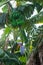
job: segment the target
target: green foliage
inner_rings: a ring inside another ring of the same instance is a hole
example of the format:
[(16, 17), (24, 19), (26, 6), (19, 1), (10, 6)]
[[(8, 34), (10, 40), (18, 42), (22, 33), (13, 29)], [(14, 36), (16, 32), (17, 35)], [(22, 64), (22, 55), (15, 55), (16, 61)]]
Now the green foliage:
[(26, 44), (28, 42), (28, 38), (27, 38), (24, 30), (20, 27), (20, 32), (21, 38)]
[(8, 22), (14, 27), (17, 26), (21, 26), (24, 22), (24, 18), (22, 14), (21, 16), (21, 13), (19, 11), (15, 11), (11, 13), (10, 16), (10, 21), (12, 22)]
[(11, 28), (7, 27), (4, 29), (4, 33), (2, 35), (2, 40), (5, 40), (7, 36), (8, 36), (11, 31)]
[(4, 51), (0, 48), (0, 58), (1, 58), (5, 55)]
[[(5, 65), (25, 65), (28, 57), (29, 59), (30, 57), (32, 53), (32, 52), (36, 52), (37, 49), (39, 44), (41, 41), (42, 39), (43, 41), (43, 26), (41, 26), (38, 28), (34, 25), (36, 24), (43, 23), (43, 11), (41, 12), (42, 7), (43, 9), (43, 1), (42, 0), (21, 0), (23, 1), (19, 0), (16, 0), (17, 4), (17, 8), (14, 8), (14, 9), (10, 7), (9, 11), (10, 9), (10, 12), (8, 12), (8, 7), (6, 6), (10, 4), (8, 2), (10, 1), (1, 0), (3, 1), (0, 1), (1, 2), (3, 3), (0, 4), (1, 6), (5, 4), (6, 4), (4, 8), (3, 7), (3, 12), (5, 12), (6, 15), (6, 11), (8, 13), (7, 16), (3, 17), (5, 16), (3, 14), (5, 13), (2, 13), (2, 15), (0, 15), (0, 22), (1, 26), (5, 25), (6, 23), (7, 27), (4, 28), (4, 34), (3, 32), (0, 42), (1, 40), (0, 45), (1, 43), (0, 50), (0, 60), (2, 63), (3, 61)], [(9, 48), (5, 51), (3, 48), (3, 46), (5, 42), (3, 42), (3, 45), (2, 42), (3, 41), (5, 41), (7, 37), (8, 37), (11, 32), (13, 33), (14, 41), (15, 42), (10, 41), (12, 42), (9, 42), (8, 47), (10, 46), (10, 48)], [(22, 44), (25, 43), (26, 43), (25, 45), (26, 51), (25, 49), (25, 54), (23, 55), (20, 54), (20, 45), (15, 43), (17, 43), (20, 42), (19, 43), (21, 42)], [(35, 8), (36, 7), (38, 14), (33, 16), (32, 18), (31, 15), (32, 15)], [(27, 1), (29, 1), (33, 3), (31, 4), (26, 4)], [(20, 37), (20, 41), (18, 39), (18, 37)], [(7, 19), (7, 24), (6, 21), (6, 17)], [(26, 34), (27, 32), (27, 36)]]
[[(21, 0), (23, 1), (29, 1), (34, 3), (38, 2), (36, 3), (42, 3), (43, 5), (43, 1), (42, 0)], [(22, 1), (20, 0), (15, 0), (19, 2)]]
[(7, 13), (8, 12), (8, 8), (6, 4), (2, 9), (4, 13)]

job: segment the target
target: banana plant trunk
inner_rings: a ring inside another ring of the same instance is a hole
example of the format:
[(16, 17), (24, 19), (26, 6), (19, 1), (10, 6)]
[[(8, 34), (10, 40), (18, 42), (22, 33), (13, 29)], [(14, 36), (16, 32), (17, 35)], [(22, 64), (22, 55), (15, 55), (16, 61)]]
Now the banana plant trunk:
[(32, 53), (29, 59), (26, 64), (27, 65), (43, 65), (43, 41), (42, 44), (38, 46), (38, 49), (34, 52), (36, 53)]

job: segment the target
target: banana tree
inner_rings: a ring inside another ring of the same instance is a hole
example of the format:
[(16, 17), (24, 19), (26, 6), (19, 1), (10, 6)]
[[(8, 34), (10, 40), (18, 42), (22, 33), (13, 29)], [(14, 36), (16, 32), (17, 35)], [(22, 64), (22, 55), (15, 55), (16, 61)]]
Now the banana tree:
[[(33, 50), (37, 48), (37, 46), (36, 42), (38, 41), (39, 37), (39, 32), (38, 34), (39, 31), (35, 26), (36, 23), (43, 23), (43, 11), (40, 10), (43, 8), (43, 1), (37, 0), (33, 1), (35, 0), (21, 0), (23, 1), (19, 0), (16, 0), (17, 5), (16, 6), (18, 7), (14, 8), (13, 8), (10, 2), (10, 0), (6, 1), (7, 0), (2, 0), (0, 6), (0, 7), (4, 5), (6, 6), (3, 8), (3, 11), (5, 12), (1, 13), (0, 14), (0, 28), (3, 28), (4, 26), (4, 32), (2, 36), (1, 41), (3, 40), (4, 42), (1, 48), (3, 49), (5, 54), (4, 54), (3, 58), (0, 58), (1, 63), (2, 61), (5, 62), (6, 65), (8, 61), (9, 63), (7, 64), (11, 65), (13, 61), (14, 62), (17, 61), (15, 62), (19, 63), (19, 65), (21, 64), (23, 65), (24, 62), (22, 63), (18, 60), (21, 58), (17, 58), (18, 56), (16, 58), (15, 53), (14, 51), (17, 46), (16, 43), (18, 43), (18, 38), (19, 36), (21, 41), (19, 42), (25, 43), (26, 51), (24, 61), (25, 59), (25, 57), (27, 62), (27, 54), (30, 58), (30, 56), (33, 51)], [(11, 32), (13, 32), (14, 37), (14, 41), (12, 45), (12, 46), (10, 46), (11, 48), (10, 50), (11, 52), (12, 53), (8, 52), (8, 46), (11, 45), (12, 44), (10, 44), (6, 42), (5, 41), (7, 37), (8, 37)], [(32, 18), (31, 15), (33, 14), (35, 7), (38, 13), (36, 16), (35, 14)], [(7, 49), (4, 49), (4, 48), (6, 45), (7, 43)], [(5, 23), (7, 26), (8, 27), (5, 27)], [(31, 4), (29, 3), (26, 2), (31, 2)], [(42, 36), (41, 39), (43, 38)], [(12, 61), (11, 63), (9, 62)], [(40, 33), (42, 33), (41, 31)], [(27, 32), (27, 36), (26, 34)]]

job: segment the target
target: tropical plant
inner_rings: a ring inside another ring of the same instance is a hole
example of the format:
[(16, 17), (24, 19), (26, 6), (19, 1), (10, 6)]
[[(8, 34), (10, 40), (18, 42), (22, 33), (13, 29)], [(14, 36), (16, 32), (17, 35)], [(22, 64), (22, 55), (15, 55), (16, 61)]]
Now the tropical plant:
[[(41, 0), (42, 1), (38, 0), (21, 0), (23, 1), (19, 0), (16, 0), (16, 4), (17, 2), (16, 6), (18, 7), (14, 8), (13, 8), (10, 2), (10, 0), (6, 1), (8, 0), (1, 0), (0, 3), (0, 7), (4, 5), (3, 9), (2, 7), (3, 13), (0, 13), (0, 29), (4, 28), (4, 33), (3, 33), (1, 38), (0, 41), (0, 62), (3, 63), (5, 64), (3, 65), (21, 65), (19, 64), (24, 65), (26, 65), (26, 61), (30, 58), (32, 52), (35, 52), (39, 44), (39, 43), (43, 38), (43, 26), (41, 26), (37, 28), (38, 27), (34, 24), (40, 24), (38, 23), (42, 24), (41, 23), (43, 24), (43, 9), (42, 11), (43, 7), (43, 1)], [(21, 42), (23, 45), (25, 42), (25, 54), (21, 55), (20, 50), (20, 46), (17, 44)], [(9, 39), (8, 38), (11, 32), (13, 33), (14, 40), (9, 41)], [(34, 14), (34, 10), (36, 9), (37, 13), (36, 15), (32, 16)], [(19, 36), (20, 40), (18, 38)], [(6, 28), (5, 26), (6, 24)], [(9, 47), (11, 48), (8, 48)]]

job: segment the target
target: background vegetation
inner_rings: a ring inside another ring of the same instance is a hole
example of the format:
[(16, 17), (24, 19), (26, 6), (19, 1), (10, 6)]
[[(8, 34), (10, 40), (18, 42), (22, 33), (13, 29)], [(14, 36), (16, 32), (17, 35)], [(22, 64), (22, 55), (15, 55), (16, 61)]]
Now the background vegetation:
[[(0, 64), (3, 65), (1, 64), (6, 65), (26, 65), (27, 60), (30, 58), (31, 54), (31, 53), (36, 51), (39, 44), (39, 42), (41, 42), (43, 40), (43, 0), (16, 0), (16, 6), (17, 7), (13, 8), (11, 2), (10, 4), (10, 0), (0, 0), (0, 7), (4, 5), (3, 9), (2, 7), (3, 13), (0, 13), (0, 29), (4, 29), (2, 30), (4, 31), (0, 40)], [(11, 40), (9, 40), (9, 36), (12, 32), (13, 36), (13, 39)], [(33, 16), (32, 15), (34, 14), (34, 10), (38, 11), (36, 12), (38, 13)], [(36, 24), (42, 24), (41, 26), (37, 27)]]

